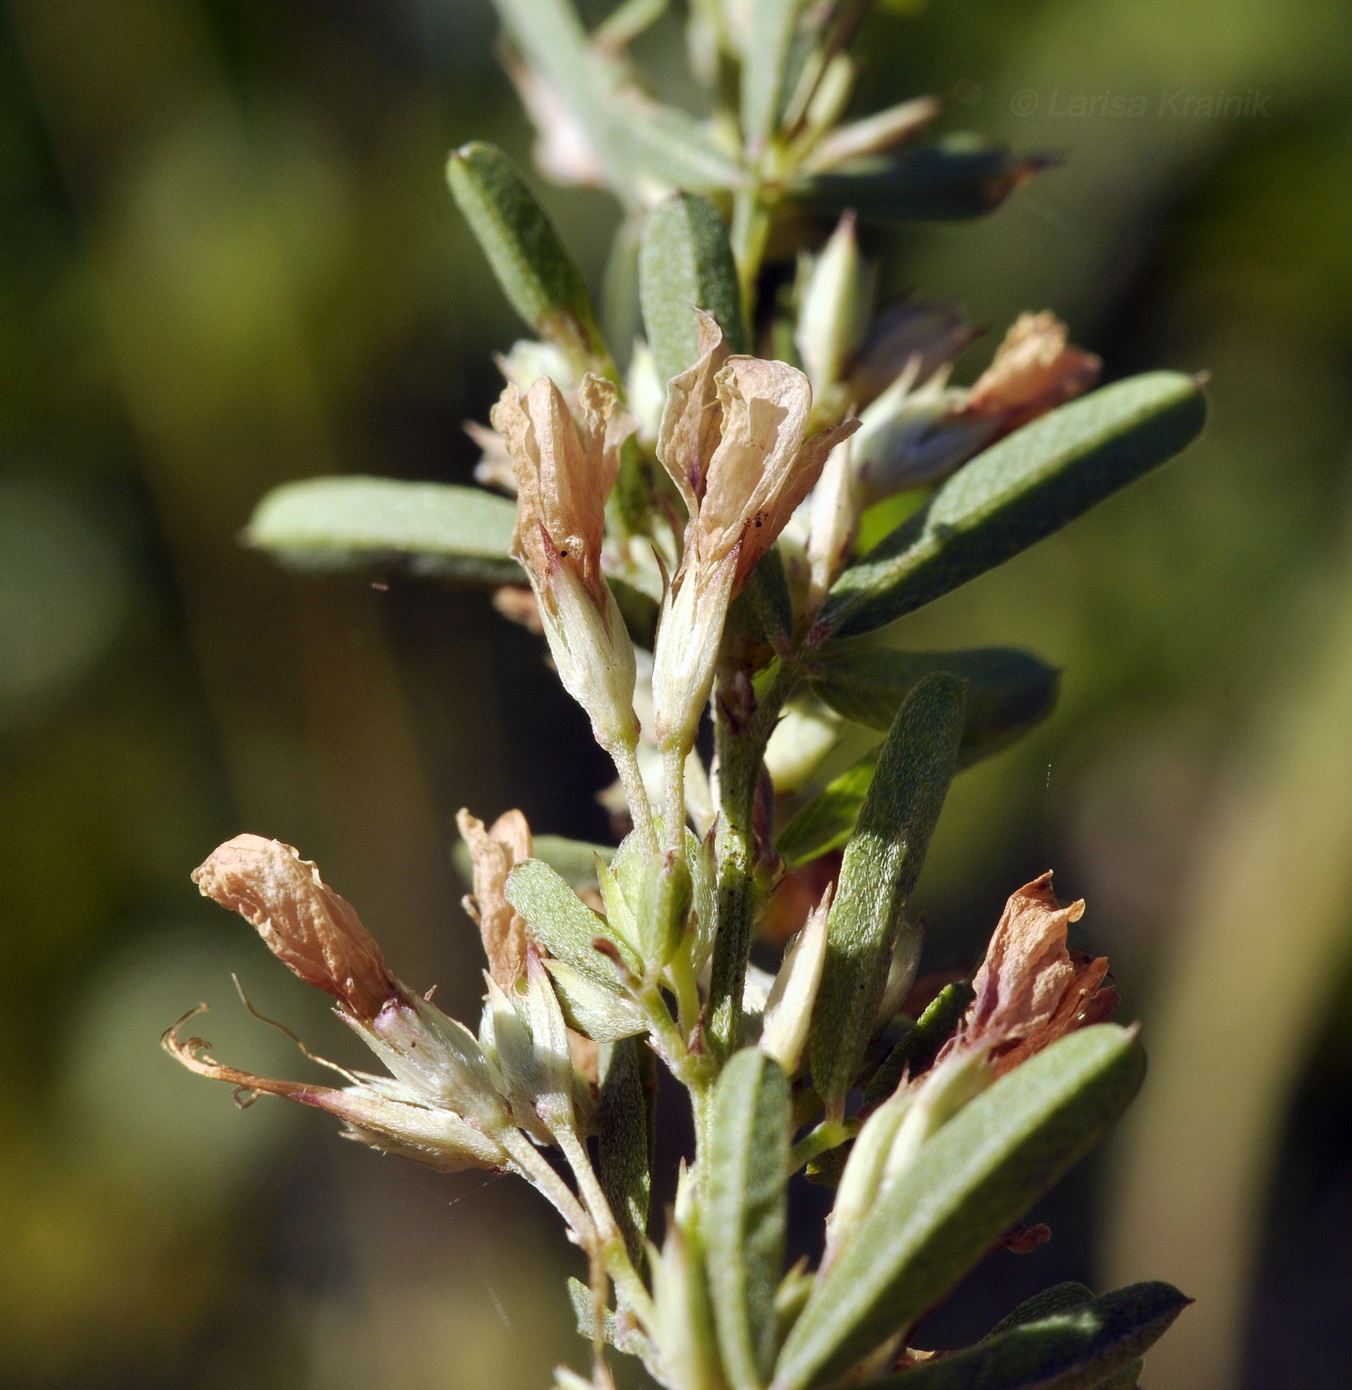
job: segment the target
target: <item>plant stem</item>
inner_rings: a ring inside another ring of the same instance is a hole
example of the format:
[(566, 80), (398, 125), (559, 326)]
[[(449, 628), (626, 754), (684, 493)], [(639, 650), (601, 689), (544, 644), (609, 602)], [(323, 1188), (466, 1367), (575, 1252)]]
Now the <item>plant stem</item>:
[(861, 1127), (857, 1120), (838, 1121), (829, 1119), (823, 1121), (792, 1148), (790, 1155), (790, 1171), (795, 1172), (821, 1154), (839, 1146), (855, 1136)]
[(553, 1135), (576, 1178), (580, 1193), (594, 1222), (598, 1238), (594, 1252), (603, 1260), (605, 1269), (637, 1317), (651, 1333), (654, 1327), (655, 1313), (650, 1295), (631, 1263), (625, 1241), (594, 1171), (587, 1151), (573, 1130), (562, 1127)]
[(689, 749), (669, 748), (663, 752), (663, 763), (665, 798), (665, 829), (668, 846), (680, 857), (684, 857), (686, 816), (685, 799), (685, 767)]
[(754, 332), (756, 301), (756, 286), (770, 231), (771, 215), (758, 180), (752, 180), (735, 194), (730, 240), (737, 267), (740, 292), (748, 337), (748, 350), (754, 350)]
[(738, 1047), (747, 962), (751, 948), (755, 900), (754, 878), (756, 850), (753, 822), (755, 796), (765, 749), (783, 706), (798, 682), (797, 668), (785, 662), (762, 697), (741, 723), (735, 727), (721, 699), (715, 699), (715, 733), (719, 771), (720, 807), (716, 901), (717, 926), (705, 1034), (715, 1054), (723, 1059)]
[(535, 1186), (562, 1215), (584, 1249), (591, 1250), (599, 1247), (596, 1225), (577, 1197), (523, 1133), (514, 1127), (508, 1126), (496, 1136), (513, 1161), (519, 1173)]
[(619, 744), (609, 750), (619, 776), (629, 807), (635, 830), (646, 850), (650, 853), (657, 851), (658, 843), (652, 815), (651, 806), (638, 762), (636, 745)]

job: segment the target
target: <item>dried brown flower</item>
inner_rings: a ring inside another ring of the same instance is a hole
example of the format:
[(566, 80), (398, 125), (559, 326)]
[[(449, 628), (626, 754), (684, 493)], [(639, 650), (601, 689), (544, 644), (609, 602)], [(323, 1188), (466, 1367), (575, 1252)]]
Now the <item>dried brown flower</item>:
[(670, 383), (657, 444), (658, 457), (683, 496), (689, 513), (680, 563), (663, 606), (654, 657), (653, 684), (658, 742), (665, 749), (688, 748), (712, 682), (713, 668), (729, 605), (817, 480), (830, 450), (858, 427), (855, 419), (805, 439), (812, 408), (812, 390), (806, 375), (785, 363), (728, 354), (721, 328), (711, 315), (700, 314), (699, 359)]
[(1067, 327), (1050, 312), (1022, 314), (1009, 329), (990, 366), (971, 388), (964, 413), (967, 417), (997, 421), (1000, 434), (1011, 431), (1093, 387), (1101, 371), (1100, 358), (1069, 344)]
[(304, 860), (291, 845), (245, 833), (219, 846), (191, 876), (203, 895), (240, 914), (256, 928), (271, 951), (302, 980), (336, 997), (358, 1020), (374, 1019), (399, 989), (378, 946), (351, 905), (324, 882), (315, 864)]
[(518, 510), (512, 552), (526, 572), (538, 603), (539, 615), (562, 684), (590, 715), (597, 740), (610, 752), (636, 747), (640, 727), (632, 706), (636, 672), (632, 644), (602, 570), (605, 506), (618, 474), (621, 447), (634, 428), (633, 418), (619, 408), (617, 389), (609, 382), (588, 374), (579, 385), (573, 410), (555, 382), (546, 376), (536, 380), (524, 397), (513, 383), (508, 385), (492, 413), (493, 425), (510, 452), (517, 482)]
[(464, 809), (457, 814), (457, 824), (473, 861), (474, 896), (464, 898), (464, 906), (479, 927), (492, 979), (506, 992), (525, 976), (530, 933), (527, 926), (505, 897), (507, 878), (515, 864), (532, 856), (533, 846), (530, 828), (522, 811), (512, 810), (499, 817), (490, 829)]
[(1082, 900), (1061, 908), (1051, 888), (1052, 875), (1047, 873), (1017, 891), (1008, 901), (973, 983), (976, 995), (954, 1037), (947, 1044), (940, 1059), (959, 1049), (985, 1048), (998, 1075), (1002, 1075), (1069, 1032), (1109, 1018), (1118, 1001), (1117, 991), (1105, 985), (1109, 961), (1067, 951), (1068, 925), (1079, 920), (1085, 908)]

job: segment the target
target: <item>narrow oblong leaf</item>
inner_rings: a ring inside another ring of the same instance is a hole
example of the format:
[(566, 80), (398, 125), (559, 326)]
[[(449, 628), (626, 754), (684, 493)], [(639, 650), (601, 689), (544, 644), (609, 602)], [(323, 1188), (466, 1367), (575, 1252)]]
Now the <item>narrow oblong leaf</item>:
[(874, 1027), (905, 904), (916, 881), (954, 771), (964, 718), (964, 683), (945, 672), (923, 677), (902, 705), (881, 751), (876, 771), (843, 860), (838, 889), (829, 916), (826, 959), (813, 1017), (811, 1066), (814, 1084), (830, 1115), (842, 1111)]
[(742, 167), (710, 140), (699, 122), (674, 107), (648, 105), (640, 106), (616, 101), (610, 141), (621, 157), (635, 168), (662, 182), (689, 193), (704, 194), (736, 189), (744, 181)]
[(1144, 1056), (1129, 1030), (1101, 1023), (1066, 1036), (1016, 1068), (975, 1099), (924, 1144), (906, 1178), (884, 1193), (807, 1305), (784, 1346), (776, 1370), (774, 1390), (803, 1390), (833, 1381), (890, 1336), (905, 1329), (954, 1286), (1004, 1231), (1089, 1150), (1136, 1093), (1144, 1073)]
[(341, 476), (313, 478), (280, 486), (261, 499), (245, 532), (245, 543), (268, 552), (290, 567), (313, 570), (340, 570), (401, 564), (420, 574), (486, 584), (521, 582), (525, 575), (508, 553), (517, 510), (513, 502), (479, 489), (432, 483), (416, 483), (376, 477)]
[(790, 191), (793, 198), (826, 210), (853, 209), (862, 219), (889, 221), (967, 220), (993, 211), (1021, 184), (1048, 165), (1045, 158), (1017, 156), (1005, 146), (961, 134), (930, 146), (889, 156), (854, 160), (795, 184)]
[[(585, 905), (565, 879), (540, 859), (528, 859), (516, 864), (508, 878), (506, 897), (551, 954), (600, 984), (618, 988), (621, 979), (615, 961), (592, 944), (599, 938), (613, 943), (622, 956), (633, 955), (626, 944), (608, 930), (605, 920)], [(637, 959), (625, 960), (631, 969), (638, 967)]]
[(748, 32), (752, 37), (746, 53), (741, 82), (741, 111), (743, 135), (748, 155), (756, 158), (778, 129), (793, 91), (798, 46), (795, 42), (805, 0), (754, 0)]
[(780, 1066), (755, 1047), (737, 1052), (721, 1072), (714, 1097), (703, 1233), (716, 1329), (724, 1366), (732, 1390), (762, 1390), (773, 1364), (777, 1334), (775, 1295), (781, 1280), (787, 1215), (791, 1105), (788, 1079)]
[(638, 1043), (632, 1038), (614, 1045), (600, 1091), (600, 1117), (598, 1147), (598, 1177), (623, 1234), (634, 1267), (642, 1270), (646, 1253), (646, 1236), (651, 1200), (651, 1175), (653, 1140), (653, 1090), (643, 1082)]
[(1024, 1301), (997, 1323), (982, 1341), (988, 1341), (1014, 1328), (1067, 1312), (1076, 1310), (1092, 1302), (1095, 1296), (1092, 1289), (1076, 1281), (1066, 1281), (1043, 1290)]
[(745, 352), (746, 340), (736, 268), (723, 219), (715, 207), (704, 198), (682, 193), (660, 202), (649, 214), (640, 251), (640, 295), (645, 328), (661, 380), (666, 383), (696, 361), (699, 334), (696, 308), (710, 312), (720, 324), (732, 352)]
[(917, 652), (830, 644), (821, 654), (811, 683), (816, 694), (842, 716), (870, 728), (888, 730), (905, 697), (921, 677), (933, 671), (947, 671), (967, 681), (967, 703), (960, 762), (971, 761), (970, 755), (979, 749), (982, 757), (1044, 720), (1054, 707), (1059, 687), (1059, 670), (1031, 653), (1015, 648), (994, 647), (946, 652)]
[(880, 1390), (1093, 1390), (1126, 1371), (1165, 1333), (1190, 1301), (1170, 1284), (1154, 1281), (1134, 1284), (994, 1334), (975, 1346), (871, 1383)]
[(452, 193), (486, 255), (502, 290), (515, 310), (538, 335), (555, 343), (581, 368), (605, 368), (609, 359), (582, 275), (563, 244), (553, 224), (514, 165), (498, 148), (485, 142), (471, 142), (453, 153), (446, 168)]
[(873, 631), (939, 597), (1035, 543), (1184, 448), (1201, 431), (1207, 412), (1198, 379), (1175, 372), (1152, 372), (1110, 385), (1061, 407), (1008, 436), (969, 462), (940, 488), (930, 502), (837, 581), (823, 609), (820, 626), (840, 637)]

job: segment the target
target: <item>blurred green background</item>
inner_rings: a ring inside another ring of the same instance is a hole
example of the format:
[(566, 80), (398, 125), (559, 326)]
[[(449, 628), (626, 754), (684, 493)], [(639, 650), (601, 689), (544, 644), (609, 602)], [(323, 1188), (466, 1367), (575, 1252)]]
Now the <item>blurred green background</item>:
[[(525, 808), (537, 830), (602, 838), (604, 766), (529, 635), (498, 620), (485, 596), (412, 580), (289, 576), (235, 542), (256, 498), (278, 481), (330, 470), (467, 482), (475, 456), (460, 422), (484, 414), (498, 387), (490, 356), (520, 333), (443, 189), (445, 151), (480, 135), (527, 159), (530, 136), (492, 56), (497, 24), (484, 0), (9, 0), (0, 15), (0, 1012), (0, 1386), (497, 1390), (544, 1385), (556, 1360), (582, 1361), (559, 1276), (574, 1260), (539, 1199), (512, 1180), (438, 1176), (338, 1143), (322, 1119), (265, 1101), (246, 1113), (161, 1055), (157, 1034), (201, 998), (214, 1006), (200, 1030), (241, 1066), (309, 1076), (290, 1044), (243, 1014), (229, 976), (327, 1055), (355, 1061), (352, 1041), (238, 922), (198, 898), (187, 874), (217, 842), (245, 828), (298, 844), (360, 908), (402, 974), (471, 1017), (480, 991), (476, 940), (448, 860), (455, 811)], [(1011, 888), (1053, 865), (1062, 897), (1086, 895), (1085, 943), (1111, 953), (1129, 1018), (1142, 1018), (1153, 1072), (1131, 1123), (1046, 1206), (1057, 1239), (1032, 1256), (996, 1255), (926, 1331), (937, 1346), (980, 1334), (1021, 1296), (1054, 1279), (1170, 1278), (1198, 1298), (1146, 1370), (1158, 1390), (1345, 1384), (1352, 1346), (1352, 553), (1348, 546), (1352, 347), (1352, 11), (1333, 0), (940, 0), (880, 9), (865, 31), (861, 111), (926, 90), (948, 98), (947, 128), (976, 127), (1068, 158), (985, 223), (898, 232), (887, 279), (1000, 328), (1021, 308), (1056, 308), (1115, 377), (1159, 365), (1212, 373), (1213, 424), (1189, 454), (1034, 551), (905, 622), (899, 643), (1024, 643), (1065, 667), (1062, 708), (1030, 741), (959, 780), (921, 888), (936, 965), (971, 959)], [(543, 189), (578, 260), (598, 280), (615, 215), (603, 195)], [(680, 32), (673, 14), (639, 48), (668, 85), (678, 80)]]

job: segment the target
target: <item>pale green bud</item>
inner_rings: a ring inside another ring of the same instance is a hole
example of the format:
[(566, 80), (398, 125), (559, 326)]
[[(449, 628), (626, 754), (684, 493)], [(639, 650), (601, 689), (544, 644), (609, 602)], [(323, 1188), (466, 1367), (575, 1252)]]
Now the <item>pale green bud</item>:
[(819, 399), (841, 379), (849, 359), (864, 337), (871, 306), (874, 276), (860, 254), (854, 213), (846, 211), (829, 241), (811, 265), (802, 288), (795, 339), (815, 396)]
[(808, 1036), (813, 1010), (825, 960), (827, 941), (827, 922), (833, 890), (829, 885), (821, 901), (813, 911), (785, 957), (766, 1003), (759, 1046), (763, 1052), (777, 1062), (788, 1075), (793, 1076), (797, 1071)]
[(693, 900), (693, 887), (691, 873), (684, 856), (673, 850), (650, 858), (645, 869), (642, 902), (638, 923), (641, 953), (648, 973), (655, 974), (668, 963), (679, 947), (684, 936)]

